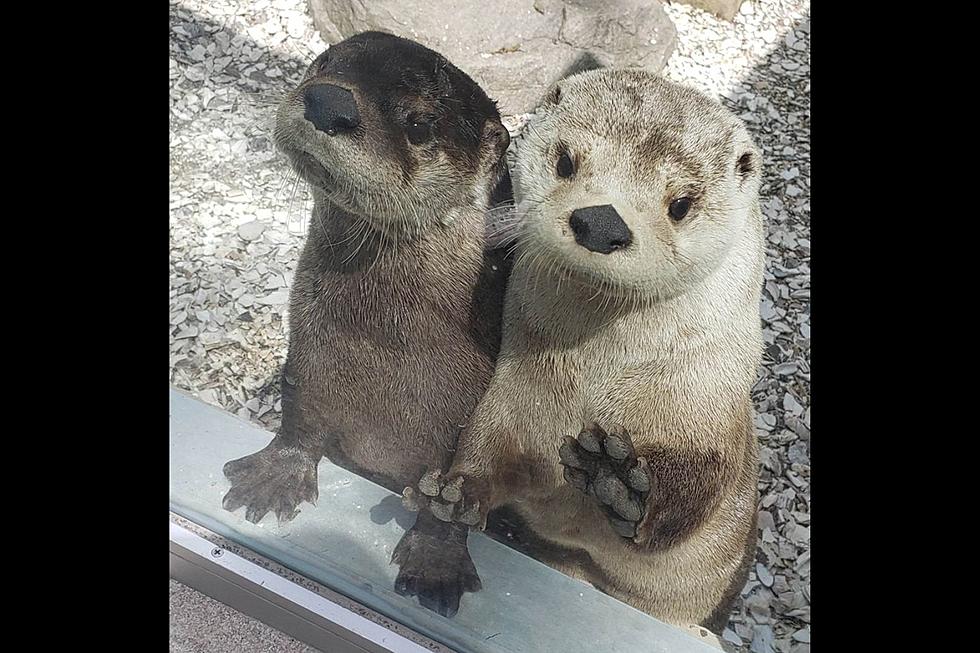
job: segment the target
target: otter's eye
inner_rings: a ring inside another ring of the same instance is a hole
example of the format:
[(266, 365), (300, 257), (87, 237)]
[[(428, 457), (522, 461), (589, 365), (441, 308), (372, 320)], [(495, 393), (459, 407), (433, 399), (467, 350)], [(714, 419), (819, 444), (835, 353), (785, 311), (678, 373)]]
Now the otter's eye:
[(682, 197), (671, 202), (669, 206), (669, 214), (672, 219), (678, 221), (684, 218), (689, 211), (691, 204), (691, 199), (686, 197)]
[(569, 178), (575, 172), (573, 162), (567, 151), (564, 151), (560, 156), (557, 163), (557, 173), (560, 178)]
[(413, 121), (406, 128), (407, 135), (411, 143), (417, 145), (424, 143), (432, 138), (432, 124), (427, 122)]

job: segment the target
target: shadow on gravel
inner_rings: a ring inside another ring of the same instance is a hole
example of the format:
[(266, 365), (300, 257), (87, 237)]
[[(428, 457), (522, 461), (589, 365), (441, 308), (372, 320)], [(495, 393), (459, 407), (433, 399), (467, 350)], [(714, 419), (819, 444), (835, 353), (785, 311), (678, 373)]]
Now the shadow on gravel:
[[(310, 62), (268, 48), (258, 43), (246, 34), (185, 8), (170, 6), (170, 56), (181, 69), (182, 77), (173, 84), (178, 92), (188, 91), (200, 94), (205, 85), (203, 80), (190, 78), (185, 74), (188, 68), (203, 65), (212, 90), (233, 89), (230, 104), (209, 107), (204, 110), (218, 116), (222, 113), (253, 114), (254, 118), (246, 131), (248, 142), (247, 152), (271, 152), (274, 147), (271, 136), (275, 117), (275, 110), (282, 96), (298, 84)], [(249, 260), (230, 261), (225, 258), (203, 258), (189, 263), (204, 266), (195, 270), (196, 277), (209, 279), (220, 278), (232, 267), (243, 275), (251, 268)], [(281, 369), (266, 379), (250, 399), (257, 398), (271, 404), (278, 398)], [(280, 186), (281, 199), (277, 193), (277, 203), (288, 204), (286, 212), (293, 208), (294, 179), (287, 175)], [(280, 416), (271, 412), (256, 421), (273, 431), (278, 429)], [(240, 174), (252, 174), (248, 166), (268, 167), (268, 163), (249, 164), (247, 155), (243, 155), (243, 168)], [(230, 318), (234, 321), (251, 321), (251, 316), (246, 311)], [(252, 57), (242, 55), (230, 56), (229, 51), (241, 52), (253, 51)], [(224, 56), (231, 59), (223, 68), (215, 66)], [(189, 54), (204, 51), (202, 63), (200, 54), (196, 60)], [(264, 65), (264, 70), (256, 70), (256, 65)], [(214, 55), (207, 51), (214, 45)], [(193, 357), (184, 364), (194, 364)], [(280, 73), (270, 75), (271, 70)]]
[[(801, 25), (809, 22), (809, 13), (803, 19), (779, 35), (779, 42), (760, 65), (755, 66), (742, 78), (738, 80), (738, 84), (749, 89), (758, 96), (770, 97), (774, 95), (781, 95), (780, 104), (792, 106), (792, 113), (797, 114), (801, 121), (799, 126), (790, 126), (784, 131), (777, 132), (762, 128), (757, 121), (746, 121), (749, 130), (759, 146), (763, 148), (767, 164), (764, 168), (764, 176), (762, 194), (764, 199), (773, 195), (771, 191), (782, 183), (772, 162), (774, 153), (780, 150), (786, 145), (795, 145), (793, 132), (805, 129), (807, 136), (807, 147), (809, 142), (809, 92), (806, 88), (809, 77), (775, 73), (773, 67), (784, 61), (794, 62), (804, 56), (809, 63), (809, 53), (796, 51), (785, 42), (786, 34), (800, 29)], [(723, 103), (737, 114), (741, 114), (747, 109), (746, 105), (723, 98)], [(785, 90), (792, 90), (795, 96), (794, 100), (787, 98)]]
[[(282, 76), (268, 76), (263, 71), (242, 72), (241, 61), (232, 61), (219, 73), (230, 78), (226, 84), (247, 92), (268, 92), (279, 95), (299, 83), (306, 68), (312, 62), (298, 59), (269, 49), (257, 43), (246, 34), (241, 34), (228, 27), (185, 8), (170, 8), (171, 57), (179, 63), (189, 67), (197, 63), (186, 55), (195, 44), (206, 48), (213, 43), (222, 50), (220, 41), (238, 44), (262, 54), (249, 65), (260, 63), (282, 70)], [(191, 43), (191, 48), (180, 50), (174, 47), (175, 40)]]
[[(779, 34), (777, 44), (761, 63), (753, 68), (736, 83), (755, 95), (755, 102), (722, 98), (723, 104), (744, 118), (769, 113), (767, 120), (744, 120), (757, 144), (763, 149), (764, 173), (761, 197), (770, 238), (767, 242), (767, 282), (785, 286), (788, 278), (771, 276), (775, 270), (794, 270), (802, 265), (809, 276), (809, 250), (778, 244), (772, 237), (774, 231), (787, 231), (809, 240), (809, 75), (781, 68), (781, 62), (809, 64), (809, 44), (804, 52), (793, 49), (785, 37), (809, 22), (809, 12), (801, 20)], [(809, 429), (801, 437), (795, 419), (784, 410), (783, 397), (789, 390), (809, 406), (809, 382), (794, 374), (782, 379), (771, 370), (775, 364), (809, 360), (809, 337), (802, 337), (799, 324), (809, 320), (809, 297), (801, 301), (784, 299), (777, 305), (798, 308), (798, 314), (772, 318), (772, 322), (783, 320), (793, 328), (790, 333), (773, 328), (769, 320), (763, 325), (776, 333), (766, 342), (765, 361), (752, 395), (759, 413), (768, 413), (777, 417), (770, 434), (762, 435), (761, 499), (779, 497), (773, 506), (759, 510), (782, 515), (794, 509), (792, 500), (784, 510), (782, 492), (786, 487), (806, 494), (808, 507), (809, 485), (797, 488), (779, 479), (791, 465), (787, 451), (794, 443), (805, 442), (809, 452)], [(808, 646), (787, 641), (792, 632), (809, 626), (809, 597), (803, 598), (802, 588), (810, 582), (796, 572), (798, 556), (809, 547), (784, 540), (766, 543), (760, 538), (755, 559), (778, 577), (775, 583), (769, 577), (767, 586), (750, 579), (733, 608), (730, 629), (737, 624), (745, 643), (736, 650), (760, 653), (808, 650)], [(780, 173), (795, 166), (807, 184), (787, 180)], [(768, 525), (775, 532), (779, 523), (787, 531), (782, 516)], [(759, 622), (749, 615), (759, 615)]]

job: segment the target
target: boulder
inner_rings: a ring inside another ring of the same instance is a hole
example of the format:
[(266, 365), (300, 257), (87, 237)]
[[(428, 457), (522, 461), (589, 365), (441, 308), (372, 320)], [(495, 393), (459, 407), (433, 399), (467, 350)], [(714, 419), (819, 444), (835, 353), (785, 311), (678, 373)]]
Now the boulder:
[(482, 85), (490, 97), (498, 101), (503, 115), (531, 112), (553, 82), (572, 73), (601, 66), (639, 66), (659, 73), (675, 46), (676, 30), (657, 0), (469, 0), (446, 0), (438, 3), (421, 0), (310, 0), (314, 22), (324, 40), (332, 44), (362, 31), (377, 30), (412, 39), (440, 53)]
[(738, 12), (743, 0), (677, 0), (681, 3), (690, 5), (706, 11), (726, 20), (732, 21)]

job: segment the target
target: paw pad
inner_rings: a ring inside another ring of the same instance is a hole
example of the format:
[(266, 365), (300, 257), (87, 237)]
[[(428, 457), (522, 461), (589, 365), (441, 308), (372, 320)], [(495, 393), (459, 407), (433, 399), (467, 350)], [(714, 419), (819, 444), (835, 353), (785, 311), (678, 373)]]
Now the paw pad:
[(652, 486), (650, 474), (645, 459), (637, 457), (629, 435), (624, 429), (616, 427), (608, 433), (598, 426), (594, 425), (582, 431), (577, 438), (567, 437), (559, 450), (565, 481), (577, 489), (592, 496), (603, 506), (613, 530), (622, 537), (631, 538), (636, 535), (637, 524), (643, 520), (646, 510), (646, 501)]

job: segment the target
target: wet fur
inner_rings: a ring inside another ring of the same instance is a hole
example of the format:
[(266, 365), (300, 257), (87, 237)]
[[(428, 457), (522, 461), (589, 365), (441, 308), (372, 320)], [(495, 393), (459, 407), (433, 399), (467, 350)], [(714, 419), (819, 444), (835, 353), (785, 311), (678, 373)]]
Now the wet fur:
[[(307, 238), (291, 288), (289, 350), (283, 376), (283, 418), (281, 430), (264, 450), (227, 464), (224, 470), (234, 484), (225, 499), (226, 508), (247, 507), (246, 517), (257, 522), (267, 510), (290, 520), (301, 502), (316, 500), (316, 464), (323, 456), (398, 493), (428, 469), (448, 467), (459, 434), (491, 378), (499, 345), (503, 296), (510, 263), (502, 251), (485, 250), (484, 224), (491, 193), (510, 190), (503, 154), (509, 141), (495, 105), (471, 79), (436, 53), (404, 38), (365, 32), (332, 47), (311, 65), (302, 84), (282, 102), (277, 118), (276, 142), (312, 189), (315, 204)], [(303, 91), (310, 85), (328, 82), (352, 91), (363, 123), (352, 133), (327, 136), (304, 118)], [(420, 519), (399, 546), (396, 562), (409, 562), (415, 546), (424, 551), (432, 539), (462, 538), (459, 557), (446, 556), (442, 569), (455, 574), (458, 593), (480, 584), (465, 549), (466, 529)], [(416, 146), (406, 138), (405, 127), (416, 119), (432, 120), (432, 140)], [(440, 611), (455, 612), (457, 600), (436, 606)], [(404, 591), (427, 592), (423, 579)]]

